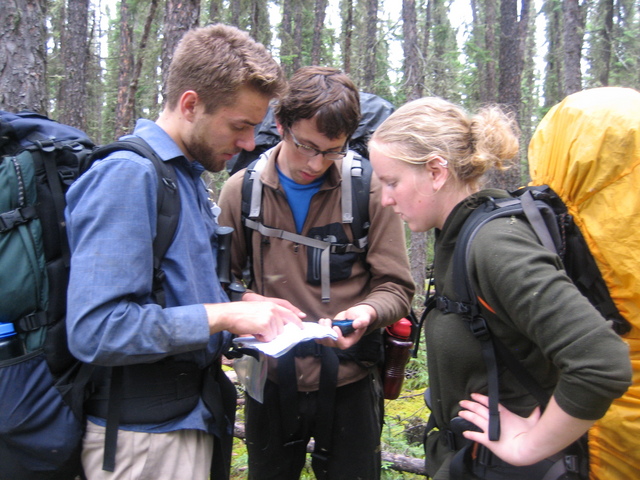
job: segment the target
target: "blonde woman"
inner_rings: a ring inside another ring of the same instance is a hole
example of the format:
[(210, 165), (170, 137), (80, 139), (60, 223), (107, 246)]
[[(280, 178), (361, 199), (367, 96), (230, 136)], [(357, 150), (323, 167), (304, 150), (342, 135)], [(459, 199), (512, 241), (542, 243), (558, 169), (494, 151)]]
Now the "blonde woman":
[[(476, 293), (489, 308), (483, 310), (490, 332), (510, 349), (549, 396), (544, 411), (525, 387), (503, 366), (499, 372), (501, 433), (497, 441), (488, 440), (487, 372), (480, 345), (460, 315), (433, 309), (425, 321), (432, 426), (425, 440), (426, 473), (435, 480), (462, 478), (499, 479), (543, 479), (548, 470), (555, 462), (549, 459), (579, 438), (628, 387), (631, 375), (627, 347), (565, 275), (559, 257), (541, 246), (528, 222), (518, 217), (495, 219), (483, 226), (469, 248), (470, 274)], [(396, 111), (376, 131), (370, 142), (371, 163), (382, 184), (382, 205), (391, 205), (413, 231), (436, 230), (434, 278), (437, 294), (454, 298), (454, 284), (462, 279), (452, 278), (452, 257), (459, 230), (473, 209), (489, 197), (498, 198), (509, 196), (504, 190), (482, 189), (483, 176), (492, 169), (506, 169), (519, 150), (516, 130), (512, 120), (495, 107), (487, 107), (472, 116), (456, 105), (438, 98), (424, 98), (408, 103)], [(569, 478), (580, 478), (578, 473), (567, 472)], [(467, 427), (456, 429), (461, 420)]]

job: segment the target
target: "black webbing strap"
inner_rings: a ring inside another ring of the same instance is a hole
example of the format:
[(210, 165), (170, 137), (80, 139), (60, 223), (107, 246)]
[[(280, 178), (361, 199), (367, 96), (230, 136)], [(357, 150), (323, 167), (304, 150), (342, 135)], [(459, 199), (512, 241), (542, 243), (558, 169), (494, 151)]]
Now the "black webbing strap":
[[(436, 306), (436, 295), (431, 293), (432, 287), (434, 285), (433, 270), (433, 264), (427, 268), (427, 274), (428, 282), (425, 295), (424, 308), (419, 319), (415, 324), (415, 330), (414, 347), (412, 353), (412, 358), (417, 358), (417, 354), (420, 346), (420, 338), (427, 316)], [(413, 322), (415, 318), (415, 313), (412, 308), (410, 314)]]
[(152, 295), (155, 303), (165, 306), (165, 295), (163, 287), (165, 275), (160, 267), (162, 260), (173, 240), (178, 225), (181, 205), (179, 195), (177, 177), (173, 166), (162, 160), (145, 140), (137, 136), (130, 136), (100, 147), (93, 152), (92, 161), (102, 158), (119, 151), (131, 151), (151, 161), (158, 175), (157, 204), (157, 224), (156, 235), (153, 242), (153, 278)]
[(500, 434), (500, 419), (498, 407), (499, 401), (499, 375), (498, 364), (491, 335), (485, 319), (479, 315), (467, 320), (469, 327), (474, 336), (480, 341), (482, 354), (487, 371), (487, 381), (489, 409), (488, 436), (491, 441), (495, 441), (499, 440)]
[(298, 400), (298, 393), (295, 366), (295, 349), (293, 349), (277, 359), (277, 372), (279, 399), (283, 432), (284, 446), (293, 445), (303, 440), (298, 437), (300, 426), (300, 416)]
[(103, 462), (103, 470), (111, 472), (115, 471), (115, 459), (117, 447), (117, 441), (118, 429), (120, 418), (120, 409), (122, 401), (123, 366), (111, 367), (111, 378), (109, 384), (109, 395), (107, 416), (106, 421), (105, 442)]
[(513, 374), (519, 382), (536, 400), (542, 409), (546, 408), (549, 398), (549, 394), (542, 388), (538, 382), (507, 347), (497, 338), (493, 338), (494, 346), (498, 355), (502, 361)]
[(227, 480), (230, 476), (230, 468), (233, 445), (233, 431), (235, 420), (237, 393), (234, 385), (222, 370), (219, 361), (210, 367), (206, 374), (202, 397), (206, 405), (213, 415), (216, 429), (214, 436), (214, 447), (210, 473), (210, 480)]
[(327, 462), (331, 451), (331, 439), (334, 413), (339, 361), (335, 351), (332, 347), (321, 346), (322, 357), (321, 358), (321, 367), (316, 418), (315, 448), (312, 457), (323, 462)]
[(282, 414), (282, 422), (284, 441), (284, 446), (293, 445), (305, 440), (301, 437), (300, 414), (298, 400), (298, 393), (295, 368), (295, 357), (313, 355), (321, 357), (321, 368), (316, 413), (315, 446), (312, 456), (321, 461), (327, 461), (330, 455), (332, 430), (339, 362), (338, 356), (333, 348), (323, 346), (314, 342), (314, 341), (300, 343), (300, 348), (294, 349), (278, 359), (278, 386), (280, 406)]
[(555, 242), (550, 232), (549, 227), (553, 223), (547, 223), (544, 219), (539, 209), (536, 205), (531, 191), (527, 191), (520, 196), (523, 211), (526, 216), (529, 223), (535, 232), (543, 246), (553, 253), (558, 254)]
[(470, 470), (472, 470), (466, 466), (470, 461), (471, 445), (467, 444), (457, 451), (451, 459), (449, 467), (449, 476), (450, 480), (465, 480), (469, 478)]
[(46, 159), (41, 150), (36, 150), (33, 154), (37, 151), (40, 156), (38, 160), (44, 165), (44, 167), (54, 206), (56, 218), (56, 224), (59, 233), (61, 253), (64, 264), (67, 269), (70, 265), (70, 249), (68, 242), (66, 231), (66, 224), (64, 216), (65, 204), (65, 194), (62, 189), (61, 182), (55, 162)]

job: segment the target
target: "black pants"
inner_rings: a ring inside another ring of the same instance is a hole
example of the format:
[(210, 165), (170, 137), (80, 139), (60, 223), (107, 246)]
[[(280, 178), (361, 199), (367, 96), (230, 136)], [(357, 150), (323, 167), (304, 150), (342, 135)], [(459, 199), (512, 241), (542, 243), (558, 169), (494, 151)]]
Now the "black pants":
[[(374, 480), (380, 478), (381, 461), (380, 442), (384, 405), (380, 387), (372, 374), (357, 382), (337, 388), (330, 454), (326, 462), (312, 458), (312, 466), (317, 479), (343, 480)], [(281, 419), (283, 414), (280, 405), (277, 385), (267, 380), (263, 405), (247, 395), (245, 409), (246, 440), (249, 457), (249, 479), (260, 480), (298, 480), (305, 463), (307, 443), (317, 430), (316, 417), (318, 392), (298, 392), (300, 423), (299, 441), (285, 446)], [(284, 412), (285, 415), (295, 415), (295, 412)]]

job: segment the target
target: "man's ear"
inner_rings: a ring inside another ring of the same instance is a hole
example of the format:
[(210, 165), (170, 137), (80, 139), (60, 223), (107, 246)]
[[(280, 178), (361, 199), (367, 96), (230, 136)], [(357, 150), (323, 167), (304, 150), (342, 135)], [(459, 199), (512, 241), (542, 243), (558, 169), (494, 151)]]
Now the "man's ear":
[(276, 119), (276, 127), (279, 134), (281, 138), (284, 138), (284, 128)]
[(179, 102), (180, 113), (185, 119), (189, 121), (193, 121), (197, 112), (197, 108), (200, 104), (198, 95), (195, 91), (191, 90), (186, 90), (181, 96)]

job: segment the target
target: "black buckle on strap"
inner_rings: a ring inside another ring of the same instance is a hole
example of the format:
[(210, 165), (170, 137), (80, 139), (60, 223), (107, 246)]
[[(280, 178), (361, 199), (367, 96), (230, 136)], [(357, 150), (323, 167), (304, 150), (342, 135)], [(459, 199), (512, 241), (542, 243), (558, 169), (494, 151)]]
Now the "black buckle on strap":
[(467, 315), (470, 314), (471, 310), (469, 305), (461, 302), (454, 301), (444, 296), (440, 295), (435, 297), (436, 308), (444, 313), (451, 313), (463, 315)]
[(4, 233), (22, 224), (24, 224), (37, 217), (37, 213), (35, 207), (30, 205), (28, 206), (22, 207), (0, 214), (0, 233)]
[(485, 319), (481, 316), (475, 316), (468, 322), (470, 330), (475, 337), (481, 339), (489, 335), (489, 330)]
[(444, 430), (444, 436), (445, 442), (450, 450), (455, 451), (459, 450), (458, 443), (456, 440), (456, 435), (452, 430), (448, 429)]
[(580, 464), (579, 459), (577, 455), (565, 455), (563, 461), (564, 459), (564, 464), (567, 471), (568, 472), (575, 473), (579, 473), (580, 471)]
[(347, 253), (347, 250), (349, 245), (347, 244), (332, 244), (330, 248), (331, 253), (338, 254), (343, 254)]

